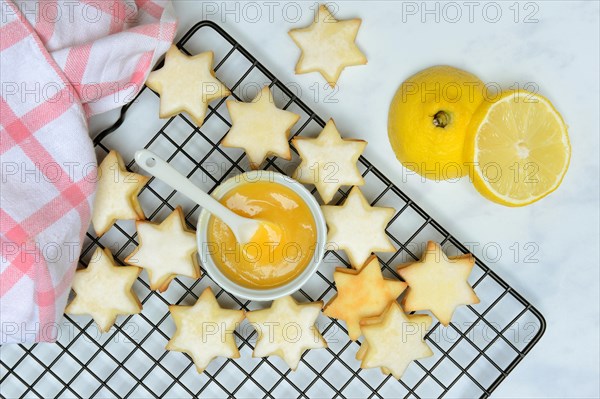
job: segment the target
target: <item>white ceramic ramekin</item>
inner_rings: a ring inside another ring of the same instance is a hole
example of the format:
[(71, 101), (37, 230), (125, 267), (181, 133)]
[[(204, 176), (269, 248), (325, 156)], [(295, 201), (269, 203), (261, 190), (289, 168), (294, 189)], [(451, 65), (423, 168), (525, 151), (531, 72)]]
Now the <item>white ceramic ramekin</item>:
[(280, 184), (292, 190), (301, 197), (310, 209), (316, 226), (317, 240), (313, 257), (302, 273), (293, 280), (281, 286), (268, 289), (253, 289), (242, 286), (232, 281), (223, 274), (213, 260), (207, 245), (207, 239), (208, 223), (212, 214), (204, 210), (200, 213), (197, 228), (198, 252), (204, 268), (211, 278), (226, 291), (236, 296), (250, 300), (269, 301), (288, 295), (300, 289), (316, 271), (322, 260), (326, 247), (327, 227), (320, 206), (310, 192), (301, 184), (290, 177), (273, 171), (258, 170), (244, 173), (226, 180), (213, 191), (212, 196), (218, 200), (222, 198), (225, 194), (238, 185), (260, 181), (267, 181)]

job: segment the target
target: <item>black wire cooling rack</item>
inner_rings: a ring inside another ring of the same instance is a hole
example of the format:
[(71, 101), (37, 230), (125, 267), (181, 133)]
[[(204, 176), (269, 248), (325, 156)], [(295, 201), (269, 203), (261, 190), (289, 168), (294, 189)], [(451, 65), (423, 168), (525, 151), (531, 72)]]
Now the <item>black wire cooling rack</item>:
[[(144, 306), (142, 314), (119, 319), (109, 333), (100, 334), (88, 316), (65, 316), (57, 344), (11, 345), (0, 347), (0, 397), (258, 397), (488, 397), (540, 339), (545, 330), (545, 319), (531, 304), (478, 259), (470, 280), (482, 302), (459, 309), (449, 327), (434, 324), (426, 338), (435, 356), (414, 362), (399, 381), (376, 370), (362, 370), (354, 357), (360, 343), (348, 340), (344, 325), (321, 315), (317, 324), (330, 348), (306, 352), (297, 371), (291, 372), (279, 358), (252, 358), (251, 354), (256, 337), (253, 329), (243, 323), (236, 332), (241, 359), (215, 359), (204, 373), (198, 374), (186, 354), (165, 351), (164, 347), (174, 330), (167, 306), (171, 304), (192, 304), (205, 286), (212, 286), (222, 305), (250, 310), (261, 307), (260, 303), (238, 299), (218, 288), (205, 273), (199, 280), (176, 278), (165, 293), (151, 292), (144, 272), (134, 287)], [(126, 159), (133, 159), (133, 151), (141, 147), (148, 148), (167, 160), (197, 184), (210, 191), (226, 179), (248, 169), (248, 163), (242, 151), (220, 147), (219, 143), (231, 125), (222, 100), (210, 106), (203, 127), (197, 128), (184, 114), (165, 120), (158, 119), (158, 97), (145, 87), (128, 106), (123, 107), (119, 121), (94, 139), (100, 159), (112, 148), (118, 149)], [(229, 86), (235, 99), (249, 100), (265, 83), (271, 86), (277, 105), (302, 115), (293, 134), (317, 135), (325, 122), (224, 30), (212, 22), (204, 21), (195, 25), (177, 44), (187, 54), (214, 49), (217, 76)], [(395, 265), (418, 258), (427, 240), (439, 241), (449, 255), (467, 253), (467, 249), (362, 156), (358, 163), (367, 184), (361, 188), (372, 204), (394, 207), (397, 211), (387, 230), (398, 251), (380, 257), (385, 276), (396, 278)], [(195, 226), (200, 210), (184, 197), (153, 178), (139, 196), (149, 220), (161, 220), (177, 205), (183, 205), (189, 227)], [(84, 267), (97, 246), (109, 247), (119, 262), (137, 246), (135, 227), (130, 221), (121, 221), (100, 239), (89, 231), (80, 260)], [(328, 300), (336, 293), (331, 274), (336, 266), (349, 264), (341, 252), (329, 251), (319, 271), (295, 297), (302, 301)], [(264, 168), (289, 174), (299, 162), (295, 154), (293, 161), (269, 158)], [(334, 202), (343, 202), (350, 188), (339, 192)], [(136, 170), (134, 160), (127, 167)]]

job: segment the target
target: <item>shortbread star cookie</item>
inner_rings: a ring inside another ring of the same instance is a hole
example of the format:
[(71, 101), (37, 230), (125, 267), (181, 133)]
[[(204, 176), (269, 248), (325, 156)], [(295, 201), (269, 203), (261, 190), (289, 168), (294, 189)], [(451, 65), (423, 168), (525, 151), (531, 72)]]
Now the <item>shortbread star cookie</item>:
[(126, 220), (137, 220), (146, 219), (137, 197), (142, 188), (148, 182), (149, 177), (130, 172), (126, 170), (124, 162), (120, 154), (112, 149), (100, 164), (98, 168), (98, 178), (97, 187), (94, 205), (92, 213), (92, 224), (97, 235), (100, 236), (110, 229), (114, 222), (119, 219)]
[(334, 87), (343, 69), (348, 66), (363, 65), (367, 63), (367, 59), (354, 43), (361, 23), (361, 19), (336, 20), (325, 5), (321, 5), (318, 10), (317, 18), (310, 26), (300, 29), (293, 29), (288, 33), (301, 50), (301, 55), (294, 71), (299, 74), (317, 71), (321, 74), (332, 87)]
[(328, 242), (336, 247), (345, 251), (349, 258), (351, 265), (358, 270), (364, 266), (365, 262), (373, 252), (394, 252), (395, 248), (387, 236), (385, 230), (395, 212), (394, 208), (374, 207), (369, 205), (358, 187), (353, 187), (343, 205), (337, 206), (325, 205), (321, 207), (328, 226)]
[(336, 284), (337, 294), (324, 308), (324, 314), (330, 317), (346, 321), (349, 338), (356, 341), (361, 336), (360, 320), (365, 318), (379, 315), (388, 307), (391, 302), (395, 302), (398, 297), (406, 288), (406, 284), (400, 281), (384, 279), (376, 256), (371, 256), (360, 271), (341, 268), (337, 268), (333, 275)]
[(163, 292), (167, 289), (172, 279), (179, 275), (195, 278), (200, 278), (200, 270), (196, 254), (197, 250), (196, 234), (186, 227), (182, 207), (177, 207), (164, 221), (158, 224), (147, 221), (141, 221), (136, 223), (139, 240), (139, 246), (124, 260), (128, 264), (141, 267), (148, 272), (151, 289)]
[(160, 95), (160, 107), (159, 114), (161, 118), (171, 117), (184, 111), (189, 114), (197, 126), (202, 126), (209, 103), (213, 100), (227, 96), (231, 93), (228, 88), (216, 78), (213, 68), (213, 61), (214, 55), (212, 51), (204, 52), (193, 56), (189, 56), (180, 51), (176, 46), (172, 45), (166, 54), (163, 68), (150, 73), (146, 82), (147, 86)]
[(172, 305), (168, 307), (176, 326), (176, 332), (166, 346), (167, 350), (187, 353), (192, 359), (198, 372), (202, 373), (212, 360), (217, 357), (236, 358), (240, 357), (233, 333), (236, 327), (244, 318), (244, 311), (225, 309), (220, 307), (210, 287), (205, 289), (197, 301), (193, 306), (180, 306)]
[(104, 250), (98, 247), (95, 251), (87, 267), (76, 271), (73, 281), (72, 288), (75, 294), (74, 298), (66, 308), (64, 313), (79, 315), (91, 315), (101, 332), (107, 332), (115, 322), (118, 315), (130, 315), (140, 313), (142, 306), (132, 287), (141, 271), (140, 267), (128, 266), (119, 266), (115, 264), (111, 252), (106, 247)]
[(331, 118), (317, 138), (296, 137), (292, 140), (293, 146), (297, 149), (302, 160), (300, 164), (293, 174), (293, 178), (303, 183), (314, 184), (322, 199), (325, 204), (330, 202), (339, 188), (345, 185), (353, 185), (360, 186), (364, 184), (364, 180), (356, 165), (357, 161), (367, 145), (366, 141), (354, 139), (342, 139), (332, 118)]
[(433, 352), (423, 339), (432, 322), (432, 318), (427, 315), (406, 315), (399, 304), (394, 301), (381, 316), (361, 320), (361, 327), (365, 340), (357, 353), (356, 358), (361, 361), (361, 368), (369, 368), (380, 367), (384, 374), (392, 374), (394, 378), (400, 379), (410, 363), (415, 360), (432, 356)]
[(248, 312), (247, 318), (257, 331), (258, 336), (253, 355), (255, 357), (264, 357), (272, 355), (281, 357), (292, 370), (296, 370), (302, 355), (305, 351), (311, 349), (326, 348), (327, 344), (317, 329), (315, 323), (321, 311), (323, 305), (323, 301), (299, 304), (290, 296), (277, 299), (273, 302), (270, 308), (266, 309)]
[(222, 142), (223, 146), (228, 147), (243, 148), (253, 169), (258, 169), (267, 156), (272, 154), (287, 160), (291, 160), (291, 154), (288, 139), (291, 129), (295, 123), (299, 120), (300, 116), (292, 112), (279, 109), (275, 106), (273, 96), (268, 86), (265, 86), (250, 103), (231, 101), (226, 102), (232, 121), (232, 126)]
[(423, 310), (430, 310), (444, 327), (448, 325), (456, 308), (461, 305), (479, 304), (479, 299), (467, 281), (475, 262), (474, 257), (470, 254), (449, 258), (444, 253), (440, 245), (432, 241), (429, 241), (425, 252), (420, 261), (402, 265), (398, 269), (398, 274), (405, 280), (409, 287), (403, 303), (405, 310), (409, 312)]

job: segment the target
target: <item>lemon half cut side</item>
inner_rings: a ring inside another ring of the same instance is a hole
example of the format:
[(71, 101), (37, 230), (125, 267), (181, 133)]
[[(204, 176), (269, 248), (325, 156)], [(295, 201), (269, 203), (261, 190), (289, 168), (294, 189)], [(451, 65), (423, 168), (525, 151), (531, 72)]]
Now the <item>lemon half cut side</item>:
[(476, 190), (485, 197), (502, 205), (515, 207), (527, 205), (539, 200), (552, 192), (561, 184), (570, 163), (571, 150), (566, 125), (561, 116), (548, 99), (538, 94), (523, 90), (505, 91), (492, 101), (484, 101), (473, 116), (469, 125), (465, 147), (465, 158), (474, 160), (470, 173)]

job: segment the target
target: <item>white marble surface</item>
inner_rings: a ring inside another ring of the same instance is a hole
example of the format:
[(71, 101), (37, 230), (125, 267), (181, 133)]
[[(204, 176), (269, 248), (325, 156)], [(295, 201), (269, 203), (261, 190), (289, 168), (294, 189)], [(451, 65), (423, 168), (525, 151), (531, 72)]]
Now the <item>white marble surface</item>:
[[(301, 85), (303, 99), (321, 115), (334, 117), (341, 132), (368, 140), (366, 156), (426, 210), (462, 241), (481, 243), (474, 251), (546, 316), (548, 329), (541, 341), (492, 396), (499, 398), (599, 398), (599, 159), (599, 7), (597, 2), (539, 1), (517, 4), (520, 12), (516, 23), (513, 2), (498, 2), (484, 10), (486, 2), (475, 2), (471, 18), (466, 3), (456, 2), (463, 15), (454, 23), (456, 9), (433, 2), (427, 3), (427, 9), (440, 9), (438, 23), (435, 14), (424, 14), (422, 2), (336, 2), (340, 18), (360, 17), (364, 20), (357, 41), (369, 59), (368, 66), (346, 69), (339, 83), (339, 91), (332, 97), (338, 102), (326, 102), (322, 79), (316, 74), (294, 76), (293, 70), (299, 51), (286, 33), (290, 28), (307, 24), (312, 18), (313, 2), (299, 2), (302, 13), (297, 23), (295, 16), (296, 5), (286, 6), (284, 2), (272, 2), (273, 17), (263, 1), (247, 7), (242, 3), (175, 1), (175, 9), (180, 20), (179, 37), (197, 21), (210, 18), (221, 24), (280, 78)], [(423, 181), (417, 176), (408, 174), (396, 160), (387, 141), (386, 121), (389, 102), (398, 85), (414, 72), (435, 64), (449, 64), (469, 70), (486, 82), (498, 82), (504, 87), (532, 82), (552, 101), (568, 123), (573, 153), (570, 168), (562, 185), (555, 193), (534, 205), (518, 209), (505, 208), (487, 201), (477, 193), (466, 179), (455, 183)], [(110, 113), (93, 119), (91, 123), (92, 134), (111, 123), (116, 114)], [(539, 249), (533, 257), (538, 263), (526, 262), (526, 243), (534, 243)], [(502, 256), (498, 259), (481, 251), (485, 244), (501, 248)], [(317, 100), (311, 87), (316, 81), (321, 87)], [(521, 249), (517, 260), (511, 247), (515, 242)], [(496, 8), (501, 8), (502, 16), (493, 24)], [(535, 11), (534, 21), (524, 22), (527, 15)], [(287, 19), (281, 15), (284, 8), (289, 13)], [(255, 5), (261, 10), (261, 16), (257, 16)]]

